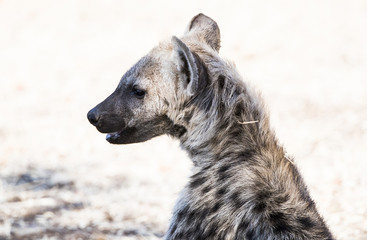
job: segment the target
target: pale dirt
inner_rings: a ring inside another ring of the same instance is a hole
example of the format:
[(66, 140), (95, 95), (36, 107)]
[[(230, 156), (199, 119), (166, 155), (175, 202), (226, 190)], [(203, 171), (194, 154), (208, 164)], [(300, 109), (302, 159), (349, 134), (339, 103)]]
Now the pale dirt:
[(168, 224), (171, 210), (179, 192), (187, 180), (191, 164), (185, 153), (180, 150), (177, 142), (166, 137), (161, 137), (142, 144), (123, 146), (110, 145), (87, 121), (86, 112), (113, 91), (123, 73), (162, 39), (182, 34), (189, 20), (200, 11), (218, 21), (222, 35), (221, 55), (234, 61), (243, 77), (261, 90), (270, 110), (272, 125), (288, 151), (295, 159), (323, 216), (338, 239), (367, 239), (367, 46), (367, 1), (305, 1), (301, 4), (294, 1), (184, 1), (71, 1), (32, 1), (0, 0), (0, 239), (156, 239), (162, 236)]

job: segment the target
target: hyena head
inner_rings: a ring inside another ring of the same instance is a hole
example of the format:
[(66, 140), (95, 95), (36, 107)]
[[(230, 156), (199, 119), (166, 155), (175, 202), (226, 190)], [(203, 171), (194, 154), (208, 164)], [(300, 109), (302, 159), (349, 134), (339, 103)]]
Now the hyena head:
[(184, 119), (186, 103), (200, 95), (208, 84), (207, 70), (200, 57), (196, 52), (212, 54), (216, 54), (220, 47), (220, 33), (216, 22), (200, 13), (191, 20), (181, 40), (176, 37), (172, 37), (171, 41), (162, 42), (124, 74), (115, 91), (102, 102), (88, 112), (88, 119), (101, 133), (108, 133), (105, 140), (114, 144), (124, 144), (142, 142), (163, 134), (167, 134), (179, 137), (186, 133), (186, 128)]

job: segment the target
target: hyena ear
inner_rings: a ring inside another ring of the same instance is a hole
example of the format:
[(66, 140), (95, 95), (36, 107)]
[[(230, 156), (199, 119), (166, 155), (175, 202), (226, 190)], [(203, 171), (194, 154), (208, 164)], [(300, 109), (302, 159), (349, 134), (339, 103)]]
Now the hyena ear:
[(184, 87), (186, 89), (189, 96), (193, 96), (197, 91), (198, 87), (199, 75), (198, 68), (197, 64), (198, 64), (193, 54), (187, 46), (181, 40), (174, 36), (172, 38), (172, 42), (174, 49), (177, 54), (177, 67), (180, 73), (180, 76), (183, 81)]
[(197, 37), (200, 41), (204, 41), (206, 43), (212, 48), (218, 52), (220, 48), (220, 31), (218, 26), (216, 22), (207, 16), (201, 13), (192, 18), (192, 19), (186, 29), (185, 34), (185, 35), (190, 36), (188, 35)]

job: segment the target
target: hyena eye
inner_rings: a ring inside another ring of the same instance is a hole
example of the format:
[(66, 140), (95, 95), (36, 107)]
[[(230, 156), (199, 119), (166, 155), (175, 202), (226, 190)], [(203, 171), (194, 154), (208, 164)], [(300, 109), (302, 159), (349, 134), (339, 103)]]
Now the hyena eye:
[(140, 89), (134, 88), (133, 89), (133, 93), (135, 96), (136, 97), (139, 99), (143, 99), (146, 93), (145, 91)]

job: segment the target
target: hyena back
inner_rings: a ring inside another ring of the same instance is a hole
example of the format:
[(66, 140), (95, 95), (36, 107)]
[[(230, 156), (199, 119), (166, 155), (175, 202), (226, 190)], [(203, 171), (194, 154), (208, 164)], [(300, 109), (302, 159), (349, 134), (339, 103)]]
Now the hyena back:
[(194, 164), (193, 173), (177, 201), (165, 239), (290, 239), (334, 239), (318, 212), (298, 171), (291, 160), (286, 157), (284, 150), (277, 140), (269, 125), (268, 115), (259, 94), (242, 81), (234, 66), (220, 58), (218, 54), (220, 47), (220, 33), (216, 22), (200, 13), (192, 19), (181, 39), (174, 37), (169, 41), (162, 42), (125, 73), (115, 91), (106, 99), (88, 113), (88, 119), (101, 133), (108, 133), (106, 138), (110, 143), (123, 144), (142, 142), (165, 133), (179, 139), (183, 149), (187, 151)]

